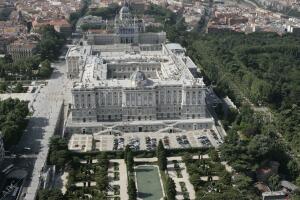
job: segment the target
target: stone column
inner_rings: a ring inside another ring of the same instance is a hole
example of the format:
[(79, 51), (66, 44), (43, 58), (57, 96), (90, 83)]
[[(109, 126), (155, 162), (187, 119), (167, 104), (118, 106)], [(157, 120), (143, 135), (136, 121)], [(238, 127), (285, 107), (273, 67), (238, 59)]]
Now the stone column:
[(182, 92), (182, 100), (181, 104), (184, 105), (186, 105), (186, 89), (187, 88), (183, 87)]

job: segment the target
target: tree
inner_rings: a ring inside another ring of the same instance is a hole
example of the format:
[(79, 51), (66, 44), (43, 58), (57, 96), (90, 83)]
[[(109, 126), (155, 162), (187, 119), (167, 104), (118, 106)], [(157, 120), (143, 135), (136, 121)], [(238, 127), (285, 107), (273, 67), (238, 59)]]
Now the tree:
[(300, 187), (300, 176), (296, 178), (296, 185)]
[(37, 199), (40, 200), (64, 200), (66, 199), (61, 192), (61, 190), (57, 189), (43, 189), (38, 192)]
[(99, 166), (101, 166), (103, 168), (107, 169), (109, 164), (109, 161), (108, 156), (106, 152), (101, 152), (101, 154), (97, 157)]
[(127, 156), (128, 152), (132, 151), (129, 145), (126, 145), (124, 152), (124, 157), (126, 163), (127, 161)]
[(280, 186), (280, 177), (277, 175), (273, 175), (269, 177), (268, 180), (268, 184), (269, 186), (272, 191), (275, 191), (279, 190)]
[(96, 175), (95, 179), (97, 184), (97, 189), (103, 192), (105, 192), (108, 186), (108, 182), (109, 182), (107, 174), (107, 170), (105, 168), (107, 167), (103, 166), (105, 167), (101, 167), (99, 171)]
[(236, 185), (239, 190), (243, 191), (247, 191), (251, 185), (253, 181), (252, 180), (251, 178), (245, 175), (241, 174), (240, 174), (236, 176), (234, 180), (234, 184)]
[(127, 163), (127, 170), (131, 173), (133, 173), (134, 169), (134, 159), (132, 151), (129, 151), (127, 154), (126, 165)]
[(40, 54), (42, 60), (53, 60), (57, 58), (59, 56), (62, 45), (63, 47), (64, 42), (64, 38), (57, 32), (56, 31), (53, 26), (49, 25), (47, 25), (42, 29), (41, 40), (38, 45), (38, 50)]
[(129, 178), (128, 183), (128, 187), (127, 191), (128, 191), (129, 200), (136, 200), (137, 198), (137, 191), (134, 179), (133, 178)]
[(52, 164), (57, 166), (57, 168), (63, 168), (67, 162), (71, 160), (70, 155), (70, 153), (68, 149), (67, 141), (64, 139), (57, 137), (52, 137), (50, 141), (50, 145), (49, 162)]
[(222, 184), (227, 185), (228, 186), (232, 184), (231, 175), (229, 172), (224, 172), (224, 174), (222, 174), (221, 179)]
[(98, 163), (97, 164), (97, 168), (95, 176), (95, 180), (97, 184), (97, 188), (101, 193), (106, 192), (109, 180), (108, 177), (107, 172), (109, 164), (109, 159), (108, 161), (107, 153), (105, 152), (101, 152), (101, 154), (97, 156)]
[(195, 174), (197, 173), (192, 173), (192, 174), (189, 179), (190, 179), (190, 181), (193, 185), (195, 188), (199, 185), (200, 181), (200, 179), (199, 175)]
[(299, 192), (297, 193), (291, 195), (291, 200), (300, 200), (300, 193)]
[(80, 26), (81, 30), (86, 31), (90, 29), (105, 29), (106, 28), (105, 25), (101, 25), (89, 24), (83, 24)]
[(167, 158), (166, 151), (161, 140), (160, 140), (158, 144), (157, 150), (156, 154), (157, 154), (159, 169), (163, 171), (165, 171), (167, 167)]
[(51, 65), (50, 61), (46, 59), (46, 61), (45, 59), (42, 63), (41, 61), (39, 72), (39, 76), (43, 78), (46, 78), (50, 76), (52, 71)]
[(114, 4), (109, 5), (109, 7), (94, 9), (96, 10), (92, 10), (87, 13), (87, 15), (100, 16), (104, 19), (113, 19), (115, 16), (117, 12), (120, 8), (118, 4), (112, 3)]
[(235, 190), (231, 189), (226, 189), (225, 191), (219, 192), (213, 192), (202, 194), (198, 194), (201, 195), (198, 199), (201, 200), (203, 199), (208, 200), (243, 200), (250, 199), (243, 196), (246, 194), (241, 194), (241, 193)]
[[(6, 91), (8, 86), (7, 82), (0, 82), (0, 93), (5, 92)], [(2, 77), (1, 75), (0, 77)]]
[(220, 159), (218, 153), (215, 149), (211, 149), (209, 152), (209, 157), (213, 160), (211, 161), (218, 162), (220, 161)]
[(167, 199), (170, 200), (176, 200), (176, 194), (177, 194), (176, 190), (176, 186), (174, 180), (168, 176), (166, 182), (166, 191)]
[(269, 137), (265, 135), (256, 135), (250, 142), (248, 146), (248, 150), (254, 157), (263, 159), (271, 150), (273, 147), (274, 141)]
[(293, 178), (293, 180), (296, 179), (299, 175), (299, 168), (298, 163), (294, 160), (293, 159), (289, 161), (287, 165), (288, 173), (292, 180)]
[(216, 107), (215, 106), (215, 111), (219, 119), (223, 119), (224, 115), (224, 110), (222, 104), (223, 103), (218, 103)]
[(229, 108), (227, 112), (226, 120), (230, 123), (233, 123), (236, 118), (236, 117), (238, 114), (238, 113), (237, 109), (233, 108)]
[(188, 162), (192, 161), (192, 155), (188, 153), (184, 153), (184, 155), (182, 157), (183, 162), (186, 163), (190, 163)]
[(3, 125), (1, 130), (2, 130), (4, 144), (6, 148), (6, 149), (10, 146), (16, 144), (17, 144), (19, 138), (15, 136), (18, 131), (18, 126), (13, 123), (15, 122), (9, 121), (8, 121), (4, 124)]
[(22, 83), (18, 82), (15, 87), (14, 90), (15, 93), (20, 93), (24, 92), (24, 89)]
[(7, 53), (4, 57), (4, 61), (7, 63), (12, 63), (13, 61), (12, 56), (8, 54)]
[(12, 99), (10, 98), (3, 101), (0, 101), (0, 131), (2, 131), (4, 142), (5, 148), (8, 149), (13, 145), (17, 144), (17, 143), (22, 135), (24, 129), (26, 125), (26, 118), (29, 112), (28, 107), (28, 102), (22, 101), (18, 99)]

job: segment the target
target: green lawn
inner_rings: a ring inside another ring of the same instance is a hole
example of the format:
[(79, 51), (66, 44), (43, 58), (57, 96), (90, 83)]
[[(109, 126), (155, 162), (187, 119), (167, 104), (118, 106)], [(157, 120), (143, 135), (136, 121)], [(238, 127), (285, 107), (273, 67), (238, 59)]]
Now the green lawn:
[(158, 200), (162, 198), (163, 194), (159, 175), (158, 168), (154, 166), (139, 166), (135, 169), (136, 173), (138, 194), (138, 197), (143, 199), (146, 200)]

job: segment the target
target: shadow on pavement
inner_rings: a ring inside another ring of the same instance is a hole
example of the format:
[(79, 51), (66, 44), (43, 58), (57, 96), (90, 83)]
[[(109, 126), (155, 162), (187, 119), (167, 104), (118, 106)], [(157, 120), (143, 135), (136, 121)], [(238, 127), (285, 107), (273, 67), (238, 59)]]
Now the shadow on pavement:
[(149, 197), (154, 196), (150, 193), (148, 193), (138, 192), (138, 197), (143, 199)]

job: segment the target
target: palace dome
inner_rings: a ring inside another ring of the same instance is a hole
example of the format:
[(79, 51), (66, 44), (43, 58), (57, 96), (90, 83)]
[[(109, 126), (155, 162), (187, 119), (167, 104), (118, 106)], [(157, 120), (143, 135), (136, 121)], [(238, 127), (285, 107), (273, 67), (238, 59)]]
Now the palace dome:
[(126, 18), (130, 17), (131, 13), (130, 15), (130, 11), (128, 7), (127, 6), (123, 6), (120, 10), (119, 14), (120, 20), (122, 20)]
[(135, 86), (145, 86), (147, 84), (148, 80), (145, 74), (143, 73), (145, 72), (139, 71), (138, 70), (136, 71), (132, 74), (130, 78), (132, 82)]
[(123, 6), (120, 10), (120, 14), (126, 14), (130, 13), (130, 11), (128, 7), (127, 6)]

